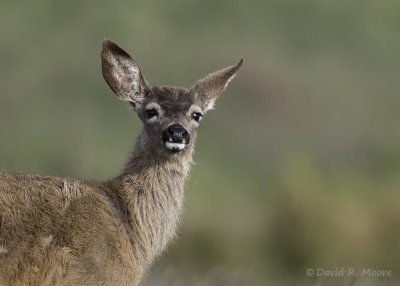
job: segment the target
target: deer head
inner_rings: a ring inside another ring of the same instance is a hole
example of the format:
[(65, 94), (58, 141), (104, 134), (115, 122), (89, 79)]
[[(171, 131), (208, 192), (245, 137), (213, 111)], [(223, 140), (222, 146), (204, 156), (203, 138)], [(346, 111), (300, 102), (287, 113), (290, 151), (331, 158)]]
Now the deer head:
[(236, 65), (214, 72), (199, 80), (190, 88), (164, 86), (160, 87), (152, 86), (147, 83), (137, 62), (127, 53), (110, 40), (105, 38), (101, 54), (102, 64), (102, 72), (105, 80), (116, 95), (123, 100), (129, 102), (138, 115), (143, 124), (149, 147), (158, 152), (169, 154), (175, 154), (182, 153), (192, 145), (201, 120), (207, 111), (213, 108), (214, 103), (237, 73), (243, 62), (243, 59)]

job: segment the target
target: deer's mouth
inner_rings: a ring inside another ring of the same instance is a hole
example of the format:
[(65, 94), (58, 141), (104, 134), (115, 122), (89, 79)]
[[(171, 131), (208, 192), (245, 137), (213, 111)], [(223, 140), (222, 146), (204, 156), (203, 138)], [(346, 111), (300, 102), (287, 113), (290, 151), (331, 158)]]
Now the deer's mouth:
[(165, 144), (165, 146), (170, 152), (175, 153), (179, 152), (185, 149), (185, 148), (187, 144), (185, 143), (181, 143), (166, 141)]
[(172, 153), (176, 153), (181, 151), (185, 149), (188, 144), (190, 140), (190, 136), (186, 129), (181, 125), (179, 124), (171, 124), (162, 134), (162, 139), (166, 148), (166, 149)]

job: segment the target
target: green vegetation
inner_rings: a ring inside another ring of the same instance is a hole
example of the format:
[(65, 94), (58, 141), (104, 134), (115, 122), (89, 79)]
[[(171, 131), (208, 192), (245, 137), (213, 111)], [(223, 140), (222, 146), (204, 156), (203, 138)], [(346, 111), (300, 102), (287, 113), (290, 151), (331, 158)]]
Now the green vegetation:
[(132, 54), (140, 63), (148, 81), (155, 85), (169, 84), (191, 86), (194, 80), (213, 70), (235, 63), (243, 57), (246, 63), (217, 105), (216, 110), (209, 113), (202, 123), (195, 157), (198, 164), (193, 169), (186, 196), (186, 212), (178, 239), (156, 265), (143, 285), (349, 285), (350, 277), (319, 278), (306, 276), (306, 269), (366, 268), (392, 270), (391, 277), (357, 277), (354, 285), (370, 279), (376, 285), (395, 285), (400, 275), (400, 131), (399, 92), (400, 58), (400, 1), (238, 1), (142, 1), (75, 1), (44, 0), (39, 2), (4, 2), (0, 4), (0, 133), (0, 168), (24, 172), (101, 179), (112, 177), (120, 171), (139, 128), (139, 122), (111, 92), (101, 77), (99, 52), (103, 37), (111, 38)]

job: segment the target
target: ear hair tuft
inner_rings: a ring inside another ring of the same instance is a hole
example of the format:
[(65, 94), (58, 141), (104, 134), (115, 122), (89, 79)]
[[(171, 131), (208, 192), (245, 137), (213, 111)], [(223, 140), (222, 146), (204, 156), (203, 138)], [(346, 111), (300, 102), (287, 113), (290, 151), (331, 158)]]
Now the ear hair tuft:
[(149, 87), (143, 76), (140, 68), (136, 61), (126, 52), (117, 45), (108, 39), (104, 39), (101, 53), (102, 65), (102, 70), (103, 76), (109, 86), (120, 99), (127, 101), (134, 102), (136, 108), (143, 100), (145, 96), (145, 92)]
[(237, 73), (244, 61), (241, 59), (238, 64), (222, 69), (210, 74), (203, 78), (197, 81), (194, 87), (191, 88), (195, 90), (195, 93), (198, 93), (202, 99), (205, 111), (211, 110), (214, 105), (216, 99), (220, 96), (231, 80), (235, 77)]

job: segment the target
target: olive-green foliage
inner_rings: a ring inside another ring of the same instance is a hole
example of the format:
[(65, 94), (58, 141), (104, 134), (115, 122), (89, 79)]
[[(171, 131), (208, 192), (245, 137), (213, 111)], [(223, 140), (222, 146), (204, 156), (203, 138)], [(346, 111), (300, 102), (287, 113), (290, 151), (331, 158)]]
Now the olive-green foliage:
[[(45, 0), (40, 1), (3, 1), (0, 5), (0, 168), (25, 172), (100, 179), (112, 177), (120, 171), (139, 128), (139, 122), (111, 92), (101, 78), (99, 54), (102, 38), (110, 37), (133, 55), (141, 65), (147, 80), (153, 84), (191, 86), (197, 78), (216, 69), (233, 64), (243, 57), (246, 63), (215, 108), (203, 121), (196, 150), (196, 161), (186, 193), (186, 213), (179, 238), (154, 268), (143, 285), (293, 285), (292, 281), (306, 285), (321, 283), (348, 284), (349, 277), (326, 279), (305, 276), (306, 268), (334, 269), (340, 267), (391, 269), (393, 277), (377, 279), (382, 285), (397, 280), (400, 272), (400, 178), (399, 86), (400, 63), (400, 1), (277, 1), (206, 0), (202, 1), (76, 1)], [(376, 277), (356, 278), (355, 284), (366, 279), (375, 281)]]

